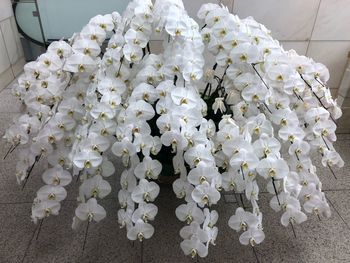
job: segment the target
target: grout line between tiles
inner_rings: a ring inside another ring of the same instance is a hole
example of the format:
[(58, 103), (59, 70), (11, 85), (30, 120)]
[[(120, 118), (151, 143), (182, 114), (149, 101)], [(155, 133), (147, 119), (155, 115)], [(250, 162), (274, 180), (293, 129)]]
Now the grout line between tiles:
[(10, 16), (5, 18), (1, 20), (0, 19), (0, 23), (1, 23), (9, 19), (10, 21), (11, 17), (14, 17), (14, 15), (12, 15)]
[(6, 43), (5, 37), (2, 31), (1, 24), (0, 27), (0, 32), (2, 37), (4, 41), (5, 50), (10, 64), (10, 67), (12, 74), (13, 77), (12, 82), (14, 78), (15, 80), (15, 76), (12, 66), (11, 58), (10, 57)]
[(321, 4), (322, 0), (319, 0), (319, 2), (316, 14), (313, 25), (309, 41), (308, 42), (308, 43), (305, 54), (307, 56), (309, 49), (310, 45), (314, 30), (317, 20)]

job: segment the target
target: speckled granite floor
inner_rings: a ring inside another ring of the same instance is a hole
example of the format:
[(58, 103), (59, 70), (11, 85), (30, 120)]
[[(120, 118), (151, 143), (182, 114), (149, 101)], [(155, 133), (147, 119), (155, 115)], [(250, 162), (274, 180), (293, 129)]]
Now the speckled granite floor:
[[(72, 218), (76, 204), (75, 198), (77, 194), (74, 185), (68, 190), (69, 196), (63, 203), (61, 212), (59, 216), (46, 218), (37, 237), (38, 226), (33, 224), (30, 220), (30, 208), (37, 189), (40, 185), (40, 172), (43, 168), (39, 165), (35, 167), (33, 175), (22, 192), (17, 184), (14, 173), (18, 150), (14, 151), (4, 162), (3, 157), (9, 146), (1, 140), (0, 150), (0, 263), (12, 262), (140, 262), (140, 244), (127, 241), (125, 229), (120, 229), (117, 223), (117, 191), (113, 192), (108, 199), (102, 201), (109, 215), (100, 224), (92, 224), (89, 228), (85, 251), (82, 250), (85, 228), (75, 232), (71, 229)], [(276, 214), (268, 207), (269, 194), (261, 194), (260, 202), (264, 215), (266, 239), (263, 244), (256, 247), (256, 253), (260, 262), (350, 262), (350, 134), (341, 134), (335, 146), (344, 159), (345, 167), (336, 171), (338, 179), (335, 180), (330, 171), (321, 167), (319, 161), (315, 161), (319, 169), (320, 176), (333, 213), (331, 218), (319, 221), (317, 217), (310, 216), (308, 221), (295, 228), (297, 238), (295, 238), (291, 228), (285, 228), (279, 224), (280, 214)], [(155, 223), (156, 232), (153, 238), (145, 242), (143, 252), (143, 262), (197, 262), (184, 256), (179, 246), (181, 239), (178, 232), (182, 225), (174, 216), (174, 210), (180, 202), (175, 197), (170, 188), (162, 188), (157, 203), (159, 210)], [(220, 215), (219, 224), (219, 235), (217, 241), (217, 246), (210, 248), (209, 255), (206, 259), (200, 259), (199, 262), (257, 262), (253, 250), (249, 247), (241, 246), (238, 241), (238, 235), (228, 227), (227, 222), (237, 205), (231, 201), (233, 196), (227, 196), (227, 202), (221, 201), (216, 207)], [(14, 115), (20, 111), (20, 105), (13, 97), (8, 87), (0, 91), (0, 135), (2, 136)], [(114, 179), (113, 186), (117, 185), (118, 180)]]

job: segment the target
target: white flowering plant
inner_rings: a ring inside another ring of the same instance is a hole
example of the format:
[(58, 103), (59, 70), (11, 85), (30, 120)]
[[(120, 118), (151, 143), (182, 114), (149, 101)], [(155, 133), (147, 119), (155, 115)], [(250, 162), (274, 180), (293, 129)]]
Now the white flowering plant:
[[(120, 180), (118, 220), (121, 227), (125, 227), (128, 239), (141, 241), (151, 238), (155, 230), (151, 223), (157, 215), (158, 209), (154, 203), (160, 191), (159, 178), (163, 176), (174, 176), (173, 189), (177, 198), (183, 199), (183, 203), (175, 209), (176, 217), (187, 224), (180, 230), (181, 248), (186, 255), (206, 257), (210, 245), (214, 245), (218, 233), (217, 222), (220, 214), (214, 209), (224, 191), (233, 191), (250, 202), (250, 207), (238, 207), (227, 223), (234, 230), (241, 233), (239, 240), (241, 244), (254, 246), (264, 241), (263, 218), (258, 205), (259, 195), (258, 177), (263, 178), (272, 197), (269, 205), (276, 211), (282, 211), (281, 224), (285, 226), (303, 223), (307, 218), (307, 214), (330, 216), (330, 210), (310, 156), (315, 152), (319, 154), (324, 167), (343, 166), (344, 162), (334, 148), (336, 121), (342, 114), (326, 85), (329, 75), (327, 68), (311, 59), (283, 49), (266, 28), (251, 18), (242, 19), (230, 13), (226, 7), (215, 4), (204, 4), (197, 13), (204, 25), (202, 29), (187, 13), (181, 0), (157, 0), (153, 6), (151, 0), (133, 0), (122, 15), (115, 13), (93, 17), (84, 28), (67, 42), (62, 40), (51, 43), (46, 52), (35, 61), (28, 63), (12, 92), (25, 104), (25, 113), (15, 119), (3, 137), (12, 145), (9, 152), (21, 145), (16, 171), (17, 182), (23, 185), (27, 182), (34, 166), (39, 160), (47, 163), (47, 168), (41, 176), (44, 184), (37, 192), (32, 207), (32, 218), (34, 222), (59, 213), (62, 201), (68, 196), (65, 187), (76, 177), (80, 181), (78, 203), (71, 227), (76, 228), (83, 222), (100, 221), (106, 217), (106, 211), (98, 202), (111, 192), (112, 188), (106, 178), (117, 175)], [(152, 35), (162, 36), (164, 51), (160, 54), (152, 54), (149, 45)], [(116, 173), (110, 156), (120, 157), (124, 168), (120, 176)]]

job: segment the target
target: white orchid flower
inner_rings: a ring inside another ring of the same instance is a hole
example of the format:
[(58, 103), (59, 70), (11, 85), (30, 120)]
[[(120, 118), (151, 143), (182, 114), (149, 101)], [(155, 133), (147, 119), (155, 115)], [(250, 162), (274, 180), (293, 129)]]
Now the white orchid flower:
[(72, 47), (73, 52), (75, 53), (79, 53), (93, 57), (97, 57), (100, 53), (101, 51), (100, 47), (97, 42), (90, 39), (79, 39), (75, 41)]
[(126, 43), (134, 45), (136, 45), (142, 48), (146, 47), (147, 43), (148, 43), (148, 39), (147, 35), (140, 31), (137, 31), (131, 28), (125, 34), (125, 39)]
[(184, 155), (184, 158), (187, 164), (190, 165), (191, 168), (196, 166), (201, 162), (203, 162), (207, 164), (215, 163), (215, 160), (209, 148), (204, 146), (203, 144), (199, 144), (187, 150)]
[(46, 170), (42, 175), (42, 178), (46, 185), (54, 185), (67, 186), (72, 181), (72, 177), (70, 173), (68, 171), (64, 170), (62, 166), (58, 165), (54, 167)]
[(131, 62), (134, 63), (138, 63), (142, 58), (142, 49), (139, 45), (131, 44), (132, 43), (124, 45), (123, 49), (123, 53), (126, 59)]
[(92, 151), (103, 152), (110, 148), (110, 141), (105, 137), (99, 134), (95, 133), (90, 133), (86, 139), (85, 138), (81, 144), (83, 148), (94, 150)]
[(307, 196), (307, 200), (304, 204), (303, 207), (305, 211), (309, 213), (313, 213), (317, 215), (325, 214), (328, 218), (330, 214), (330, 210), (329, 206), (325, 200), (322, 199), (324, 198), (321, 193), (320, 194), (319, 192), (312, 195)]
[(180, 245), (185, 255), (191, 255), (192, 258), (196, 257), (197, 254), (200, 257), (206, 257), (208, 253), (208, 247), (201, 242), (197, 237), (194, 237), (190, 239), (184, 239), (186, 240), (182, 241)]
[[(264, 134), (262, 134), (260, 138), (253, 143), (253, 147), (258, 157), (260, 157), (260, 158), (269, 156), (270, 154), (275, 156), (278, 155), (279, 152), (281, 148), (281, 144), (280, 143), (277, 139), (273, 137), (269, 137), (268, 135)], [(295, 145), (293, 144), (292, 144), (291, 147)]]
[(274, 111), (274, 112), (271, 117), (272, 122), (276, 124), (276, 125), (287, 126), (292, 125), (299, 122), (298, 118), (295, 112), (294, 112), (289, 109), (281, 109)]
[(242, 175), (238, 174), (238, 172), (233, 172), (234, 169), (229, 169), (228, 171), (221, 174), (222, 180), (222, 187), (223, 187), (225, 191), (230, 191), (234, 190), (236, 192), (240, 192), (244, 191), (246, 186), (243, 178)]
[(133, 226), (132, 220), (131, 219), (133, 212), (133, 210), (129, 209), (123, 210), (125, 209), (119, 209), (118, 212), (118, 222), (120, 226), (120, 228), (126, 227), (128, 229)]
[(124, 189), (121, 189), (118, 193), (118, 200), (121, 207), (121, 208), (125, 209), (124, 208), (135, 210), (134, 209), (135, 204), (131, 197), (131, 192), (128, 191)]
[(95, 119), (111, 119), (115, 116), (116, 112), (115, 111), (110, 104), (109, 104), (105, 102), (100, 102), (102, 103), (97, 104), (92, 108), (90, 112), (91, 116)]
[(289, 172), (289, 168), (288, 165), (285, 160), (272, 157), (268, 157), (266, 158), (261, 160), (256, 168), (258, 173), (266, 179), (268, 178), (281, 179), (287, 176)]
[(333, 121), (329, 120), (324, 120), (326, 121), (320, 121), (314, 124), (313, 128), (313, 132), (315, 135), (316, 136), (322, 136), (327, 138), (332, 141), (335, 141), (336, 139), (335, 131), (337, 126), (336, 125)]
[(191, 195), (192, 192), (194, 188), (190, 183), (180, 178), (177, 178), (173, 183), (173, 190), (176, 195), (177, 198), (184, 198), (185, 196), (185, 201), (188, 202), (193, 201)]
[(291, 195), (298, 196), (299, 196), (300, 192), (302, 187), (300, 183), (301, 182), (301, 178), (300, 178), (298, 173), (291, 171), (290, 171), (289, 175), (285, 177), (284, 182), (283, 180), (285, 191)]
[(247, 231), (243, 232), (239, 238), (240, 243), (244, 245), (246, 245), (250, 244), (252, 246), (256, 246), (254, 245), (259, 244), (265, 239), (265, 235), (264, 232), (260, 229), (256, 227), (249, 227)]
[(104, 29), (99, 26), (92, 24), (87, 24), (82, 30), (80, 34), (81, 37), (89, 39), (96, 41), (99, 45), (102, 45), (103, 42), (106, 38), (106, 33)]
[(220, 173), (219, 173), (217, 168), (212, 166), (208, 166), (201, 162), (198, 166), (191, 170), (188, 175), (188, 180), (191, 184), (196, 185), (202, 184), (202, 183), (206, 182), (211, 183), (215, 177), (220, 177)]
[(235, 48), (230, 51), (230, 58), (235, 62), (255, 63), (259, 61), (259, 52), (257, 47), (256, 46), (249, 43), (241, 43), (243, 44), (238, 44)]
[(111, 191), (111, 187), (110, 184), (99, 175), (96, 175), (84, 181), (80, 188), (80, 189), (87, 199), (88, 198), (93, 197), (95, 198), (100, 197), (98, 198), (103, 198), (107, 196)]
[(154, 204), (148, 203), (150, 204), (141, 203), (138, 207), (133, 213), (132, 216), (132, 221), (135, 223), (139, 221), (140, 219), (144, 221), (146, 223), (149, 221), (153, 221), (158, 212), (158, 208)]
[(189, 88), (183, 88), (179, 87), (181, 88), (177, 88), (171, 91), (171, 97), (176, 106), (177, 105), (185, 107), (189, 109), (196, 107), (197, 103), (197, 102), (199, 98), (198, 94), (196, 94), (194, 90)]
[(306, 142), (302, 140), (295, 140), (290, 146), (288, 150), (288, 152), (292, 157), (293, 155), (296, 156), (297, 158), (301, 158), (305, 156), (308, 156), (310, 151), (310, 145)]
[(306, 122), (310, 125), (312, 125), (320, 121), (325, 121), (329, 119), (330, 114), (327, 110), (322, 107), (318, 107), (316, 108), (312, 108), (308, 110), (305, 114), (304, 118)]
[(277, 195), (279, 196), (274, 196), (270, 201), (270, 206), (274, 211), (278, 212), (282, 210), (286, 211), (285, 210), (290, 207), (292, 208), (299, 209), (299, 211), (301, 207), (298, 199), (285, 192), (282, 192)]
[(90, 130), (92, 132), (103, 135), (104, 136), (112, 135), (115, 131), (116, 129), (116, 125), (115, 121), (107, 119), (103, 120), (104, 119), (99, 119), (91, 125)]
[(97, 61), (88, 55), (86, 55), (82, 53), (76, 53), (67, 58), (67, 59), (63, 69), (70, 72), (75, 73), (91, 73), (95, 69), (97, 65)]
[(132, 93), (131, 98), (137, 100), (135, 101), (142, 100), (143, 100), (149, 103), (153, 103), (152, 104), (158, 99), (158, 95), (155, 89), (152, 85), (146, 83), (142, 83), (135, 87), (135, 88)]
[(197, 238), (203, 243), (205, 243), (209, 241), (209, 238), (207, 234), (200, 226), (196, 221), (192, 221), (190, 225), (184, 226), (180, 231), (180, 236), (184, 239), (190, 239), (193, 237)]
[(61, 205), (58, 201), (54, 200), (46, 200), (48, 201), (43, 201), (35, 203), (34, 204), (32, 207), (32, 217), (34, 220), (41, 219), (42, 219), (49, 216), (50, 215), (58, 215)]
[(288, 223), (295, 224), (300, 224), (305, 221), (307, 220), (307, 216), (302, 212), (299, 210), (292, 207), (287, 207), (286, 211), (283, 214), (281, 218), (281, 224), (286, 227), (290, 224)]
[(228, 222), (228, 224), (230, 227), (238, 232), (241, 231), (245, 231), (249, 228), (256, 226), (257, 226), (258, 222), (257, 218), (253, 213), (245, 211), (242, 207), (238, 207), (235, 212), (235, 214), (231, 216)]
[(45, 53), (39, 56), (38, 61), (42, 62), (51, 72), (56, 72), (62, 69), (63, 63), (63, 62), (60, 57), (57, 53), (51, 52), (53, 53)]
[(215, 210), (210, 210), (207, 208), (204, 209), (205, 220), (203, 226), (206, 226), (210, 228), (214, 228), (212, 227), (217, 223), (219, 216), (217, 211)]
[(65, 58), (69, 57), (72, 52), (72, 47), (66, 42), (62, 40), (60, 41), (55, 41), (50, 44), (48, 48), (48, 52), (51, 53), (56, 54), (61, 58)]
[(42, 201), (50, 201), (48, 200), (56, 201), (60, 202), (66, 198), (67, 194), (66, 190), (61, 186), (47, 185), (43, 186), (37, 191), (37, 198)]
[(104, 30), (108, 31), (112, 31), (114, 28), (114, 23), (112, 15), (108, 14), (104, 15), (98, 15), (90, 19), (89, 24), (90, 24), (94, 26), (98, 26)]
[(121, 187), (131, 193), (133, 191), (137, 184), (137, 180), (133, 173), (134, 172), (130, 169), (125, 169), (122, 173), (120, 179), (120, 183)]
[(304, 136), (305, 138), (305, 133), (303, 129), (297, 126), (294, 126), (290, 125), (292, 126), (284, 126), (278, 131), (278, 135), (282, 140), (292, 142), (290, 143), (294, 143), (295, 140), (303, 140)]
[(238, 152), (238, 153), (233, 155), (230, 160), (230, 165), (235, 168), (241, 169), (244, 171), (248, 170), (252, 170), (256, 168), (257, 167), (259, 163), (259, 159), (254, 152), (249, 152), (243, 149)]
[(173, 130), (169, 131), (167, 131), (162, 134), (161, 138), (160, 138), (163, 145), (172, 147), (173, 152), (177, 151), (181, 151), (187, 147), (188, 143), (187, 139), (183, 136), (180, 133), (180, 132)]
[(151, 159), (150, 157), (146, 156), (145, 156), (143, 160), (136, 166), (134, 172), (136, 177), (140, 179), (145, 179), (143, 178), (152, 179), (157, 179), (160, 173), (161, 173), (162, 167), (161, 163), (157, 160)]
[(193, 221), (195, 221), (199, 224), (201, 224), (204, 222), (205, 218), (205, 217), (202, 210), (198, 207), (196, 203), (192, 201), (193, 202), (188, 202), (187, 204), (183, 204), (177, 207), (175, 211), (175, 213), (177, 217), (180, 221), (187, 222), (187, 224), (189, 224)]
[(94, 198), (90, 198), (86, 203), (82, 203), (76, 208), (75, 213), (76, 217), (82, 221), (86, 221), (87, 220), (91, 221), (93, 220), (97, 222), (98, 222), (105, 218), (106, 214), (105, 210), (102, 206), (98, 204), (96, 199)]
[(258, 200), (259, 192), (259, 187), (256, 181), (257, 180), (247, 180), (246, 185), (246, 191), (245, 189), (246, 198), (251, 201), (252, 200)]
[(77, 168), (81, 169), (85, 168), (87, 169), (91, 168), (95, 168), (99, 166), (102, 162), (102, 156), (98, 152), (91, 150), (85, 150), (76, 154), (73, 159), (73, 163)]
[(139, 219), (135, 224), (134, 226), (130, 227), (127, 233), (127, 236), (129, 240), (137, 240), (137, 238), (140, 242), (144, 240), (144, 239), (148, 239), (152, 237), (154, 233), (154, 227), (151, 225), (147, 223), (146, 223), (141, 219)]
[(140, 179), (139, 183), (134, 189), (131, 195), (133, 201), (137, 203), (153, 202), (155, 200), (159, 193), (160, 189), (158, 185), (154, 182), (150, 182), (145, 179)]
[(196, 81), (201, 79), (203, 75), (203, 70), (201, 65), (197, 63), (187, 63), (184, 68), (183, 71), (183, 78), (187, 81)]
[(323, 151), (322, 164), (322, 165), (326, 167), (329, 166), (333, 166), (342, 167), (344, 166), (344, 162), (340, 155), (336, 151), (332, 150), (327, 150), (327, 149)]
[(216, 188), (208, 183), (209, 182), (204, 182), (201, 184), (196, 186), (192, 193), (192, 197), (195, 202), (201, 207), (204, 207), (205, 205), (212, 206), (210, 205), (215, 204), (219, 201), (220, 197), (220, 194)]
[(137, 102), (133, 103), (127, 108), (126, 112), (127, 116), (129, 114), (136, 117), (136, 119), (143, 120), (147, 121), (153, 118), (155, 113), (153, 107), (148, 103), (143, 100), (138, 100)]
[(111, 151), (112, 149), (113, 154), (119, 157), (124, 156), (132, 156), (136, 154), (136, 148), (128, 138), (124, 138), (121, 142), (115, 142), (112, 146)]

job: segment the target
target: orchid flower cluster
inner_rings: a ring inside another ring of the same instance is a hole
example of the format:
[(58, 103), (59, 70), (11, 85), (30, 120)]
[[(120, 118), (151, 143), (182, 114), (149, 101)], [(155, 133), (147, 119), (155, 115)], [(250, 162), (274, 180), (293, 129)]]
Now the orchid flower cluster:
[[(222, 191), (233, 191), (250, 202), (251, 207), (239, 206), (229, 220), (228, 225), (240, 234), (239, 243), (253, 246), (264, 241), (262, 214), (259, 208), (259, 177), (265, 179), (267, 189), (273, 196), (269, 204), (275, 212), (282, 211), (281, 224), (285, 226), (301, 223), (307, 219), (306, 213), (329, 216), (330, 210), (310, 156), (315, 152), (319, 154), (324, 167), (343, 166), (344, 162), (334, 148), (336, 121), (342, 114), (326, 85), (329, 75), (325, 66), (292, 51), (285, 51), (265, 27), (250, 18), (242, 19), (230, 13), (227, 8), (216, 4), (204, 4), (197, 14), (204, 24), (202, 28), (187, 14), (181, 0), (159, 0), (153, 5), (150, 0), (132, 0), (122, 16), (117, 13), (96, 16), (67, 42), (62, 40), (53, 42), (36, 61), (28, 63), (13, 92), (25, 105), (26, 113), (16, 118), (4, 136), (12, 145), (11, 149), (21, 145), (16, 171), (17, 182), (25, 185), (36, 163), (46, 163), (42, 178), (45, 185), (38, 190), (32, 206), (32, 218), (34, 222), (59, 213), (62, 201), (67, 197), (67, 187), (75, 176), (80, 182), (78, 200), (72, 227), (76, 228), (84, 222), (101, 221), (107, 214), (100, 201), (113, 190), (106, 178), (116, 174), (111, 156), (120, 157), (124, 168), (120, 178), (118, 221), (121, 227), (126, 227), (127, 239), (143, 241), (152, 237), (155, 230), (151, 223), (159, 210), (154, 203), (160, 191), (159, 178), (167, 173), (178, 178), (172, 183), (176, 197), (185, 200), (175, 211), (176, 217), (187, 224), (180, 231), (182, 251), (187, 255), (205, 257), (210, 245), (214, 245), (219, 230), (215, 225), (220, 217), (213, 207), (220, 199)], [(157, 55), (151, 54), (149, 44), (152, 34), (163, 37), (164, 53)]]

